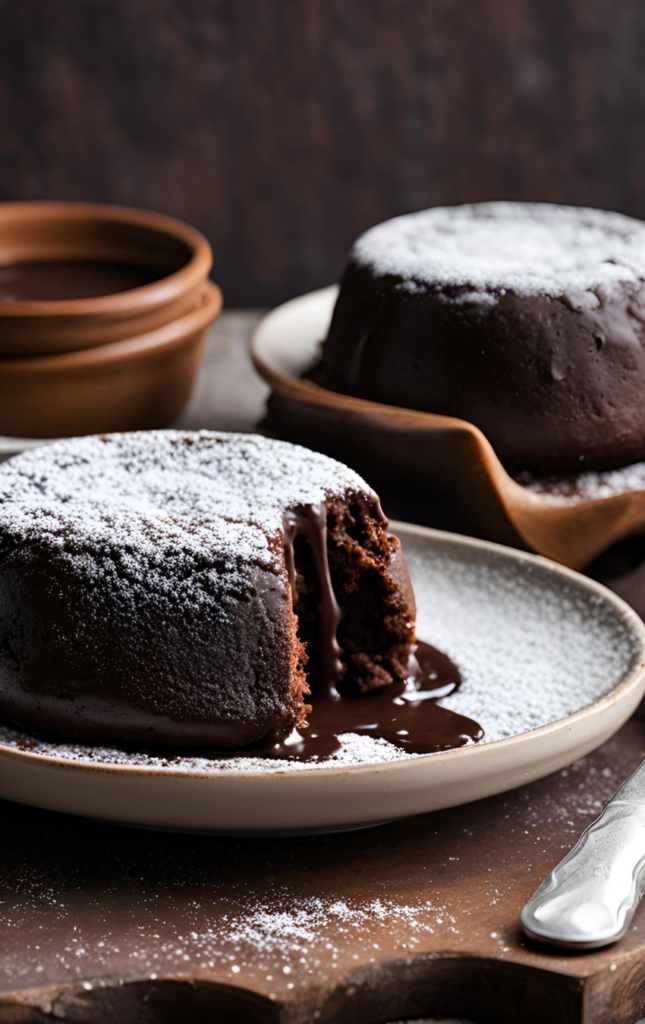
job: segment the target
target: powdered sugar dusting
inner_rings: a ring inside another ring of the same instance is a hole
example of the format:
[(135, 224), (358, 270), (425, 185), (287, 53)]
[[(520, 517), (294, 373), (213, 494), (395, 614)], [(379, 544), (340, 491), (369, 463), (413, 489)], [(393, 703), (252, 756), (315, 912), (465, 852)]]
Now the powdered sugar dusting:
[(397, 275), (417, 291), (419, 284), (467, 290), (452, 297), (458, 301), (491, 305), (491, 291), (496, 297), (509, 289), (522, 296), (543, 295), (554, 297), (565, 295), (575, 304), (587, 308), (597, 308), (602, 298), (625, 284), (639, 285), (645, 278), (645, 223), (623, 215), (596, 209), (533, 203), (494, 202), (453, 207), (439, 207), (389, 220), (370, 229), (357, 240), (352, 253), (354, 260), (372, 268), (376, 273)]
[[(484, 550), (400, 532), (417, 599), (419, 635), (447, 653), (457, 663), (464, 681), (461, 690), (443, 701), (444, 706), (475, 719), (485, 728), (484, 743), (518, 734), (561, 719), (612, 691), (635, 665), (639, 652), (626, 623), (601, 597), (572, 582), (568, 583), (538, 563), (505, 559)], [(344, 736), (340, 752), (321, 764), (294, 761), (274, 763), (252, 758), (198, 758), (191, 756), (163, 756), (102, 747), (48, 743), (4, 727), (0, 731), (2, 744), (73, 760), (141, 765), (158, 770), (217, 771), (323, 771), (328, 768), (399, 760), (414, 756), (382, 740), (353, 735)]]
[(317, 504), (332, 494), (343, 497), (350, 492), (373, 493), (357, 474), (335, 461), (301, 447), (252, 435), (205, 432), (153, 431), (72, 439), (23, 453), (0, 467), (0, 533), (19, 544), (30, 540), (71, 562), (81, 577), (119, 591), (146, 588), (161, 593), (183, 589), (186, 600), (211, 602), (219, 593), (252, 584), (251, 567), (276, 568), (270, 540), (281, 535), (284, 510), (302, 504)]
[(600, 472), (588, 472), (562, 477), (553, 476), (545, 477), (537, 477), (526, 470), (517, 476), (516, 481), (533, 493), (544, 497), (554, 504), (571, 505), (588, 501), (604, 499), (627, 493), (645, 490), (645, 462), (640, 462), (614, 470)]

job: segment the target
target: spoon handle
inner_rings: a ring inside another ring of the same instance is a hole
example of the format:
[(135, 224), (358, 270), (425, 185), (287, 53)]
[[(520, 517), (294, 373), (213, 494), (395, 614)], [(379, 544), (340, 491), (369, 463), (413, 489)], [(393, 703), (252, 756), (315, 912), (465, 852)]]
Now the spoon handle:
[(541, 942), (577, 949), (594, 949), (613, 943), (625, 935), (645, 888), (645, 761), (619, 788), (598, 817), (583, 833), (575, 846), (552, 871), (523, 908), (521, 916), (522, 927), (528, 936)]

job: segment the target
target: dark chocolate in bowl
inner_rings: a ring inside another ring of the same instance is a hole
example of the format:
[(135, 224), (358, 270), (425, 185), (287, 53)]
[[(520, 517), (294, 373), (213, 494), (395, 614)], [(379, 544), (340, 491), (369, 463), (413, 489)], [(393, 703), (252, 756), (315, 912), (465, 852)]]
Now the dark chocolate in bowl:
[(209, 244), (195, 228), (169, 217), (147, 211), (91, 204), (34, 202), (0, 204), (0, 434), (30, 438), (45, 438), (124, 430), (147, 429), (167, 425), (181, 410), (190, 396), (204, 351), (207, 328), (221, 310), (221, 292), (208, 278), (213, 260)]
[(143, 335), (169, 324), (197, 308), (204, 300), (212, 259), (211, 247), (201, 233), (187, 224), (154, 212), (95, 204), (54, 202), (0, 203), (0, 357), (44, 356), (87, 349)]
[(159, 275), (155, 271), (132, 264), (113, 262), (105, 260), (91, 260), (77, 261), (68, 261), (20, 263), (0, 266), (0, 302), (62, 301), (97, 297), (114, 294), (149, 284), (158, 279)]

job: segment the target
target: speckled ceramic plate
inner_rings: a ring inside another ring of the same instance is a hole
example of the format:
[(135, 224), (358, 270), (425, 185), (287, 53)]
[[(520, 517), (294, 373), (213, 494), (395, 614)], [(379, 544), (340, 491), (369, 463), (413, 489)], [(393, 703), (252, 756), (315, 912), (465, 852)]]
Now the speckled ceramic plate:
[(443, 703), (480, 721), (487, 734), (481, 743), (442, 753), (413, 757), (380, 740), (347, 736), (337, 758), (315, 765), (235, 759), (215, 761), (186, 756), (168, 759), (150, 754), (43, 742), (5, 727), (0, 728), (0, 797), (41, 807), (143, 827), (237, 834), (298, 833), (351, 829), (473, 801), (524, 784), (570, 764), (608, 739), (633, 712), (645, 690), (645, 625), (627, 605), (599, 584), (546, 560), (489, 543), (400, 523), (391, 525), (402, 541), (418, 600), (418, 635), (446, 652), (460, 666), (463, 687)]

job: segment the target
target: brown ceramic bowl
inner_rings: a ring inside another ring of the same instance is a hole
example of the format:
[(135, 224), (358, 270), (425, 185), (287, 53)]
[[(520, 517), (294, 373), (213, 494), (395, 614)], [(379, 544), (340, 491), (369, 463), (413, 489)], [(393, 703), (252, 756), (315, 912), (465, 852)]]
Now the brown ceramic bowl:
[(68, 436), (109, 431), (123, 431), (164, 426), (181, 411), (191, 392), (203, 355), (208, 327), (221, 310), (222, 296), (216, 285), (207, 281), (198, 306), (162, 326), (137, 336), (79, 351), (41, 357), (0, 359), (0, 433), (24, 437), (43, 437)]
[(128, 290), (86, 298), (0, 302), (0, 356), (41, 356), (87, 349), (146, 334), (184, 316), (202, 303), (212, 262), (211, 248), (203, 235), (189, 225), (158, 213), (106, 205), (62, 202), (19, 202), (0, 204), (0, 268), (21, 264), (100, 261), (133, 266), (149, 272), (154, 281)]
[(194, 384), (205, 346), (207, 328), (221, 310), (221, 291), (207, 279), (213, 260), (209, 244), (197, 230), (170, 217), (151, 212), (93, 204), (36, 202), (0, 204), (0, 274), (30, 273), (39, 267), (46, 286), (51, 264), (71, 275), (73, 287), (91, 267), (111, 267), (114, 280), (130, 275), (136, 286), (87, 297), (0, 301), (0, 434), (27, 437), (49, 437), (163, 426), (181, 411)]

